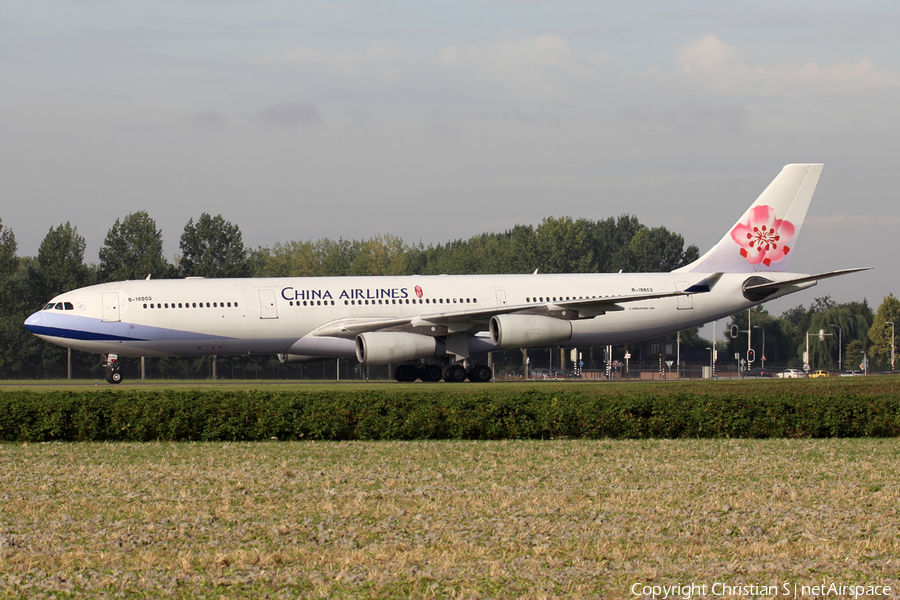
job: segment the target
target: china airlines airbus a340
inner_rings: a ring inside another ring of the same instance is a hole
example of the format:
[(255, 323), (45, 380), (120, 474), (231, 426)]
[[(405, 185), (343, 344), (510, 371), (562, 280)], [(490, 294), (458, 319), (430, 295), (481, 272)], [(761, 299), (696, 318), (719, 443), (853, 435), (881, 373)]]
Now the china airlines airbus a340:
[(128, 281), (96, 285), (60, 294), (25, 321), (25, 327), (39, 337), (60, 346), (107, 355), (107, 381), (118, 384), (122, 378), (117, 363), (118, 356), (174, 356), (244, 354), (276, 354), (284, 362), (309, 362), (352, 356), (364, 365), (394, 365), (397, 380), (490, 381), (491, 369), (473, 358), (498, 349), (549, 347), (591, 347), (630, 342), (666, 334), (725, 317), (763, 302), (811, 287), (819, 280), (863, 269), (850, 269), (811, 275), (785, 272), (822, 169), (821, 164), (791, 164), (782, 171), (715, 246), (695, 262), (669, 273), (477, 275), (151, 280)]

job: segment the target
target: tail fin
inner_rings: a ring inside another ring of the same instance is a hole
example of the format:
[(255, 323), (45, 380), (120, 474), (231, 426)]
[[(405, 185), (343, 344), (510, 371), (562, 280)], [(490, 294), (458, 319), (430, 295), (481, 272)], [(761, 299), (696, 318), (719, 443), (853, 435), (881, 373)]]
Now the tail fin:
[(696, 261), (675, 272), (732, 272), (743, 273), (785, 271), (823, 167), (823, 164), (791, 164), (786, 166), (723, 238), (711, 249)]

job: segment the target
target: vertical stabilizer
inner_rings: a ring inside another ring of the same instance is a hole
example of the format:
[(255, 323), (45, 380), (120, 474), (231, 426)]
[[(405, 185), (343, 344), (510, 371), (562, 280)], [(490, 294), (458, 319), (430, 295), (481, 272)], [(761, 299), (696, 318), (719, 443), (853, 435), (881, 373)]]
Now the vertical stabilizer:
[(803, 221), (823, 167), (823, 164), (791, 164), (784, 167), (781, 172), (735, 224), (715, 246), (695, 262), (681, 268), (676, 272), (734, 272), (743, 273), (785, 271), (796, 244)]

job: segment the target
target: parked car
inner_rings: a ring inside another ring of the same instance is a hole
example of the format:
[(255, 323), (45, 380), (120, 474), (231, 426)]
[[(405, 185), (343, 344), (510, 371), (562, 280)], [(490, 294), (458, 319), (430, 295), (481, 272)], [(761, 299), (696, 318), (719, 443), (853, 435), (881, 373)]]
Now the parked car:
[(553, 378), (553, 373), (551, 370), (544, 368), (536, 368), (531, 370), (530, 375), (531, 379), (548, 379)]
[(805, 372), (797, 369), (788, 368), (782, 372), (777, 374), (777, 378), (802, 378), (807, 376)]
[(768, 369), (760, 368), (753, 368), (744, 373), (744, 378), (772, 378), (772, 373)]
[(840, 376), (843, 377), (864, 376), (864, 373), (858, 370), (848, 370), (841, 373)]
[(817, 370), (815, 371), (808, 376), (811, 378), (816, 378), (829, 377), (830, 375), (829, 371), (823, 370)]

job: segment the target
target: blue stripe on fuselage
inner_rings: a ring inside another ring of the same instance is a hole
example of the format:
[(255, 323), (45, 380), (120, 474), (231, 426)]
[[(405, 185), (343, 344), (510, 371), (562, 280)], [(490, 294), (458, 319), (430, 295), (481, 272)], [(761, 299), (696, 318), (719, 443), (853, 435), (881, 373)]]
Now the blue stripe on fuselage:
[(99, 319), (49, 311), (40, 311), (33, 314), (23, 324), (31, 333), (38, 335), (85, 341), (177, 341), (200, 340), (218, 340), (233, 339), (229, 337), (122, 322), (105, 322)]

